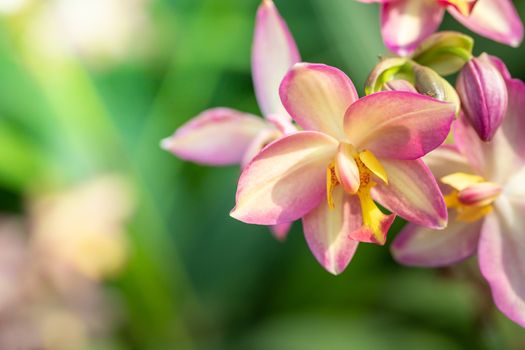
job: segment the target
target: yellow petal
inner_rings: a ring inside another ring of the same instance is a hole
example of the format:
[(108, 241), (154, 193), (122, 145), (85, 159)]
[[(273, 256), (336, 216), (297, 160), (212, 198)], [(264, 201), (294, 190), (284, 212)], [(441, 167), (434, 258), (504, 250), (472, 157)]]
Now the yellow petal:
[(489, 214), (493, 211), (493, 206), (491, 205), (481, 207), (469, 206), (463, 206), (459, 211), (458, 209), (458, 214), (456, 218), (459, 221), (470, 223), (477, 221), (485, 216)]
[(458, 172), (459, 173), (454, 173), (441, 178), (441, 182), (450, 186), (459, 191), (464, 189), (471, 185), (486, 181), (482, 177), (475, 175)]
[(369, 183), (372, 184), (368, 186), (364, 189), (362, 188), (358, 191), (359, 201), (360, 199), (363, 220), (363, 224), (372, 231), (374, 236), (377, 243), (383, 245), (386, 241), (386, 232), (383, 232), (382, 224), (386, 219), (388, 215), (384, 214), (377, 206), (373, 200), (370, 193), (371, 188), (375, 184)]
[(370, 171), (384, 182), (388, 184), (388, 180), (386, 172), (379, 160), (375, 156), (370, 150), (366, 150), (359, 153), (359, 158), (363, 163)]

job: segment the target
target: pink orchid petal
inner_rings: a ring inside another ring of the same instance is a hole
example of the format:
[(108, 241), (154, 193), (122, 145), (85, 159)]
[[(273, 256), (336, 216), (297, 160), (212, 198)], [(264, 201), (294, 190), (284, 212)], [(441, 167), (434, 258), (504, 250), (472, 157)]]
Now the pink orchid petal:
[(453, 125), (454, 139), (460, 151), (466, 158), (476, 174), (478, 174), (488, 179), (491, 178), (490, 174), (487, 174), (485, 170), (491, 171), (489, 166), (487, 166), (488, 159), (491, 155), (492, 152), (488, 143), (484, 143), (479, 137), (474, 129), (462, 114)]
[(286, 238), (290, 230), (293, 223), (283, 223), (276, 225), (270, 226), (270, 229), (275, 238), (280, 241), (284, 241)]
[(429, 168), (436, 179), (442, 193), (446, 194), (451, 191), (451, 187), (441, 182), (440, 179), (448, 175), (455, 173), (461, 173), (474, 174), (472, 168), (468, 163), (466, 158), (460, 152), (455, 145), (443, 145), (428, 154), (423, 158), (424, 162)]
[(161, 147), (182, 159), (208, 165), (229, 165), (241, 162), (245, 152), (255, 137), (262, 131), (270, 127), (260, 118), (252, 115), (227, 108), (215, 108), (203, 112), (182, 126), (171, 136), (162, 141)]
[(338, 148), (338, 151), (336, 157), (336, 168), (337, 176), (343, 187), (347, 192), (352, 194), (356, 193), (359, 187), (360, 183), (360, 178), (359, 169), (355, 160), (354, 155), (355, 149), (350, 144), (341, 143)]
[(475, 223), (467, 223), (451, 219), (448, 225), (444, 230), (435, 230), (412, 224), (408, 224), (395, 239), (391, 247), (391, 251), (395, 260), (402, 264), (413, 266), (430, 267), (447, 266), (465, 259), (475, 254), (477, 249), (482, 220)]
[(397, 1), (387, 2), (381, 5), (381, 32), (386, 46), (393, 52), (403, 56), (407, 56), (418, 47), (420, 43), (437, 30), (443, 18), (444, 12), (443, 7), (436, 2), (432, 1), (412, 0), (399, 0)]
[(345, 110), (359, 98), (352, 82), (343, 72), (336, 68), (321, 64), (300, 63), (295, 65), (285, 77), (280, 88), (280, 96), (285, 107), (292, 117), (303, 129), (320, 131), (339, 139), (345, 137), (342, 129)]
[(268, 128), (261, 131), (256, 135), (246, 149), (241, 162), (241, 168), (245, 168), (251, 161), (265, 146), (282, 137), (284, 137), (282, 133), (272, 128)]
[(482, 228), (478, 254), (481, 272), (490, 285), (496, 306), (509, 318), (525, 328), (525, 254), (525, 241), (524, 237), (525, 225), (523, 218), (525, 214), (524, 208), (513, 207), (510, 203), (506, 203), (497, 209), (498, 215), (492, 214), (487, 217)]
[(378, 157), (398, 159), (416, 159), (423, 156), (443, 143), (449, 132), (451, 124), (455, 117), (455, 108), (453, 104), (442, 102), (427, 96), (399, 91), (385, 91), (366, 96), (353, 104), (347, 109), (344, 121), (344, 128), (350, 142), (358, 149), (369, 149)]
[(381, 159), (381, 162), (385, 169), (388, 176), (388, 185), (379, 180), (376, 185), (372, 190), (372, 195), (376, 201), (394, 213), (413, 223), (427, 227), (437, 229), (443, 228), (447, 223), (447, 210), (442, 195), (434, 177), (422, 160), (407, 161), (401, 160)]
[(498, 144), (506, 144), (511, 147), (516, 157), (514, 158), (519, 165), (525, 165), (525, 139), (524, 135), (525, 127), (525, 84), (522, 80), (513, 79), (507, 81), (507, 89), (509, 97), (507, 112), (501, 127), (500, 135), (495, 136), (506, 140), (505, 141), (501, 140)]
[(478, 174), (491, 181), (499, 183), (504, 183), (518, 170), (525, 165), (525, 141), (522, 134), (525, 129), (525, 120), (524, 116), (525, 104), (525, 83), (514, 79), (506, 81), (509, 99), (507, 113), (500, 128), (496, 133), (491, 142), (482, 142), (473, 128), (463, 116), (455, 123), (454, 132), (456, 142), (461, 151), (467, 158), (472, 166)]
[(338, 144), (336, 140), (324, 134), (312, 131), (303, 131), (282, 138), (269, 145), (261, 151), (243, 171), (240, 177), (236, 197), (236, 207), (231, 211), (231, 216), (241, 221), (248, 223), (266, 225), (273, 225), (295, 221), (302, 217), (318, 205), (326, 196), (326, 169), (335, 155)]
[(379, 227), (381, 236), (380, 237), (376, 234), (368, 227), (364, 225), (358, 230), (356, 230), (350, 233), (349, 237), (354, 240), (360, 242), (367, 243), (371, 243), (380, 245), (384, 245), (386, 242), (388, 232), (395, 219), (396, 215), (394, 214), (390, 214), (384, 216), (380, 222)]
[(514, 173), (509, 179), (505, 185), (504, 190), (504, 195), (517, 203), (522, 203), (525, 208), (525, 188), (524, 184), (525, 174), (525, 166)]
[(352, 258), (358, 245), (358, 242), (350, 238), (350, 234), (355, 231), (360, 229), (362, 223), (361, 208), (358, 198), (345, 193), (341, 186), (337, 186), (333, 192), (333, 196), (335, 208), (330, 208), (326, 201), (322, 201), (317, 208), (313, 210), (303, 218), (303, 228), (306, 240), (310, 249), (317, 260), (326, 270), (335, 275), (340, 274), (346, 267)]
[(465, 16), (460, 13), (454, 8), (449, 8), (448, 11), (460, 22), (468, 28), (481, 35), (496, 41), (515, 47), (519, 46), (523, 38), (523, 25), (517, 12), (511, 0), (479, 0), (469, 16)]
[(256, 17), (255, 31), (254, 35), (252, 51), (252, 71), (256, 96), (263, 115), (277, 114), (288, 115), (284, 109), (280, 100), (278, 92), (279, 86), (283, 78), (292, 65), (300, 61), (300, 56), (295, 42), (285, 22), (271, 0), (264, 0), (259, 7)]
[(436, 179), (441, 179), (441, 178), (454, 173), (466, 173), (470, 174), (473, 172), (465, 157), (460, 152), (455, 145), (443, 145), (426, 155), (423, 159), (425, 163), (431, 171)]
[(284, 135), (292, 134), (293, 133), (297, 131), (297, 129), (293, 123), (292, 122), (288, 114), (271, 114), (266, 116), (267, 121), (275, 126), (277, 130), (278, 130)]

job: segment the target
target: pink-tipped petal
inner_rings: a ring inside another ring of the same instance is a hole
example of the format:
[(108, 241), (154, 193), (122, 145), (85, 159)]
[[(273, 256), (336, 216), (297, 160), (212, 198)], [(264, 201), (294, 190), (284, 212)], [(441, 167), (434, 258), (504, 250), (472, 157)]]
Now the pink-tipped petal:
[(342, 188), (339, 186), (333, 190), (333, 196), (335, 208), (330, 208), (325, 200), (320, 205), (303, 218), (303, 228), (306, 240), (310, 249), (317, 260), (326, 270), (335, 275), (340, 274), (346, 267), (351, 260), (359, 243), (350, 238), (350, 234), (355, 231), (360, 229), (362, 222), (361, 209), (359, 201), (357, 197), (346, 194)]
[(360, 183), (360, 178), (359, 169), (356, 162), (354, 158), (355, 149), (350, 144), (341, 143), (338, 148), (338, 151), (336, 157), (336, 170), (337, 176), (343, 187), (348, 193), (352, 194), (356, 193), (359, 187)]
[(335, 155), (338, 144), (336, 140), (324, 134), (311, 131), (303, 131), (282, 138), (269, 145), (261, 151), (243, 171), (239, 180), (236, 198), (236, 207), (231, 211), (231, 216), (241, 221), (254, 224), (271, 225), (292, 222), (302, 217), (318, 205), (326, 196), (326, 169)]
[(496, 306), (509, 318), (525, 328), (525, 253), (525, 241), (524, 237), (525, 225), (523, 218), (525, 214), (525, 210), (516, 208), (507, 203), (502, 206), (508, 208), (498, 208), (496, 213), (490, 215), (486, 218), (482, 229), (478, 253), (481, 272), (490, 285)]
[(267, 121), (275, 126), (277, 130), (279, 130), (282, 134), (286, 135), (291, 134), (297, 131), (297, 129), (293, 123), (292, 122), (288, 114), (271, 114), (266, 116)]
[(300, 63), (295, 65), (285, 77), (280, 87), (280, 96), (285, 107), (294, 120), (305, 130), (316, 130), (330, 135), (339, 139), (344, 138), (343, 127), (343, 120), (346, 109), (359, 98), (352, 82), (343, 72), (336, 68), (321, 64)]
[(271, 0), (264, 0), (259, 7), (256, 17), (255, 31), (254, 35), (252, 51), (252, 71), (256, 96), (263, 115), (278, 114), (288, 115), (284, 109), (280, 100), (278, 92), (279, 86), (283, 78), (292, 65), (300, 61), (300, 55), (295, 42), (285, 22)]
[(448, 175), (455, 173), (465, 173), (470, 174), (472, 173), (472, 169), (468, 163), (466, 158), (462, 155), (455, 145), (443, 145), (426, 155), (423, 159), (425, 163), (431, 171), (436, 179), (440, 179)]
[[(513, 157), (518, 165), (525, 166), (525, 139), (524, 135), (525, 129), (525, 84), (522, 80), (513, 79), (507, 81), (507, 88), (509, 100), (508, 103), (507, 113), (502, 124), (500, 134), (495, 135), (499, 142), (495, 145), (506, 145), (510, 147), (515, 157)], [(499, 150), (500, 158), (502, 153)]]
[(513, 174), (525, 165), (525, 141), (522, 135), (525, 128), (525, 120), (523, 111), (525, 110), (525, 83), (515, 79), (507, 80), (507, 89), (509, 98), (507, 112), (502, 124), (494, 136), (491, 142), (482, 142), (473, 128), (464, 117), (460, 118), (455, 124), (454, 129), (455, 140), (462, 153), (466, 156), (472, 166), (478, 174), (491, 181), (502, 184), (506, 182)]
[(408, 55), (416, 49), (420, 43), (437, 30), (443, 18), (444, 10), (441, 5), (434, 1), (410, 0), (399, 0), (397, 1), (387, 2), (381, 5), (381, 32), (386, 46), (393, 52), (403, 56)]
[(471, 223), (467, 223), (451, 219), (448, 225), (444, 230), (435, 230), (412, 224), (408, 224), (396, 238), (391, 246), (391, 251), (395, 260), (402, 264), (413, 266), (430, 267), (447, 266), (465, 259), (475, 254), (478, 244), (482, 221)]
[(491, 175), (492, 171), (488, 165), (491, 163), (488, 159), (492, 156), (492, 151), (489, 143), (484, 143), (479, 137), (474, 129), (465, 117), (461, 114), (457, 121), (453, 124), (454, 139), (461, 153), (467, 158), (468, 162), (473, 169), (475, 173), (480, 175), (487, 179), (492, 179)]
[(273, 235), (277, 240), (281, 241), (285, 240), (290, 230), (293, 223), (283, 223), (276, 225), (270, 226), (270, 229)]
[(283, 137), (283, 134), (277, 130), (272, 128), (268, 128), (263, 130), (256, 135), (246, 149), (244, 153), (243, 157), (241, 161), (241, 168), (244, 169), (251, 161), (265, 146), (282, 137)]
[(345, 114), (344, 128), (350, 142), (358, 149), (369, 149), (378, 157), (398, 159), (416, 159), (423, 156), (443, 143), (449, 132), (451, 124), (455, 117), (455, 108), (453, 104), (442, 102), (430, 97), (401, 91), (385, 91), (366, 96), (350, 106)]
[(178, 129), (172, 136), (165, 139), (161, 142), (161, 147), (182, 159), (208, 165), (229, 165), (241, 162), (245, 152), (255, 137), (262, 131), (269, 127), (261, 118), (245, 113), (226, 108), (215, 108), (203, 112)]
[(519, 45), (523, 38), (523, 25), (517, 12), (511, 0), (479, 0), (472, 11), (469, 16), (465, 16), (460, 13), (454, 8), (449, 8), (448, 11), (460, 22), (468, 28), (481, 35), (496, 41), (515, 47)]
[(523, 179), (525, 179), (525, 165), (520, 170), (516, 171), (509, 179), (505, 185), (504, 189), (504, 195), (506, 196), (518, 204), (521, 203), (525, 209), (525, 188)]
[(443, 197), (434, 177), (422, 160), (406, 161), (402, 160), (380, 159), (388, 175), (388, 185), (379, 180), (376, 185), (372, 190), (372, 195), (376, 201), (394, 213), (413, 223), (427, 227), (437, 229), (443, 229), (447, 223), (447, 211)]
[(386, 242), (388, 232), (395, 219), (396, 215), (394, 214), (388, 214), (390, 215), (385, 215), (379, 223), (380, 236), (364, 224), (359, 230), (354, 231), (348, 236), (352, 239), (359, 242), (367, 243), (371, 243), (380, 245), (384, 245)]

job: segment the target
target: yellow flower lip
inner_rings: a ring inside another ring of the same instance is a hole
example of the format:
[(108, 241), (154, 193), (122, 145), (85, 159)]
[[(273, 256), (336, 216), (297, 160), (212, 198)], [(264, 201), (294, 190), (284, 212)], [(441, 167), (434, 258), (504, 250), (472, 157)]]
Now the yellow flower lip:
[(452, 192), (444, 196), (447, 207), (456, 209), (457, 213), (456, 220), (467, 222), (474, 222), (479, 220), (493, 211), (492, 203), (497, 199), (501, 192), (501, 187), (496, 183), (485, 181), (485, 179), (477, 175), (461, 173), (454, 173), (442, 178), (440, 181), (454, 188)]
[(374, 176), (383, 182), (388, 183), (386, 171), (380, 162), (371, 151), (367, 150), (357, 152), (353, 146), (349, 144), (341, 143), (336, 159), (329, 164), (326, 171), (327, 201), (329, 208), (334, 209), (335, 205), (332, 194), (335, 187), (342, 184), (346, 192), (350, 195), (357, 195), (360, 202), (364, 228), (371, 233), (371, 237), (370, 241), (380, 244), (384, 244), (386, 239), (386, 234), (383, 228), (383, 223), (387, 221), (388, 215), (384, 214), (377, 206), (373, 200), (371, 194), (371, 189), (377, 184), (374, 181)]

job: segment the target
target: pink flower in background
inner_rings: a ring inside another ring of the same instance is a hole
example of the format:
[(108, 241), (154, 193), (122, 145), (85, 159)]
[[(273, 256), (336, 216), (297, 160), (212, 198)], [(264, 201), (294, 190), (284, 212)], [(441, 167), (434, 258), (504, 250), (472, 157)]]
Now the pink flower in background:
[(125, 226), (134, 209), (134, 200), (127, 181), (122, 177), (114, 175), (104, 175), (64, 191), (49, 193), (30, 198), (29, 216), (25, 219), (0, 216), (0, 349), (78, 349), (93, 348), (98, 342), (105, 341), (118, 325), (118, 295), (108, 295), (100, 282), (108, 276), (113, 276), (123, 267), (127, 257), (127, 243)]
[[(202, 164), (217, 166), (236, 164), (246, 165), (265, 145), (287, 134), (294, 133), (296, 129), (279, 98), (278, 89), (282, 79), (291, 66), (300, 61), (300, 55), (295, 42), (287, 26), (271, 0), (264, 0), (258, 10), (256, 20), (252, 51), (252, 74), (257, 101), (265, 119), (246, 113), (227, 108), (214, 108), (203, 112), (178, 129), (173, 135), (162, 141), (162, 148), (183, 159)], [(292, 223), (282, 223), (271, 228), (277, 238), (284, 239)]]
[(29, 206), (31, 223), (33, 249), (46, 257), (45, 266), (51, 270), (60, 272), (66, 268), (74, 270), (87, 278), (97, 281), (116, 274), (122, 269), (127, 260), (128, 252), (127, 233), (125, 229), (126, 222), (131, 216), (134, 210), (134, 201), (130, 185), (123, 177), (115, 175), (103, 175), (66, 191), (36, 196), (32, 198)]
[(488, 38), (514, 47), (519, 45), (523, 38), (523, 25), (511, 0), (357, 0), (366, 3), (376, 2), (381, 3), (381, 29), (384, 42), (391, 51), (403, 56), (411, 53), (421, 42), (438, 29), (446, 10), (461, 23), (473, 31)]
[(316, 259), (331, 273), (340, 274), (350, 261), (360, 241), (384, 244), (387, 232), (395, 216), (383, 214), (375, 204), (372, 197), (395, 214), (428, 227), (443, 228), (447, 219), (445, 203), (432, 174), (419, 158), (440, 145), (445, 140), (454, 117), (454, 106), (429, 97), (411, 93), (393, 91), (376, 93), (360, 99), (350, 79), (338, 69), (320, 64), (299, 63), (295, 65), (285, 77), (280, 88), (281, 101), (293, 119), (304, 129), (273, 142), (261, 151), (243, 171), (239, 181), (236, 199), (236, 206), (231, 215), (241, 221), (254, 224), (273, 225), (289, 222), (302, 218), (305, 237)]
[(510, 78), (501, 61), (493, 61), (505, 76), (509, 99), (508, 109), (502, 124), (490, 143), (482, 142), (466, 117), (455, 124), (455, 136), (457, 147), (445, 146), (435, 151), (425, 158), (437, 178), (441, 179), (450, 216), (449, 225), (444, 231), (439, 232), (409, 224), (395, 240), (392, 247), (393, 256), (403, 264), (429, 267), (449, 265), (477, 254), (481, 271), (491, 288), (496, 305), (508, 317), (525, 328), (525, 220), (525, 139), (522, 134), (525, 129), (525, 84), (518, 80)]

